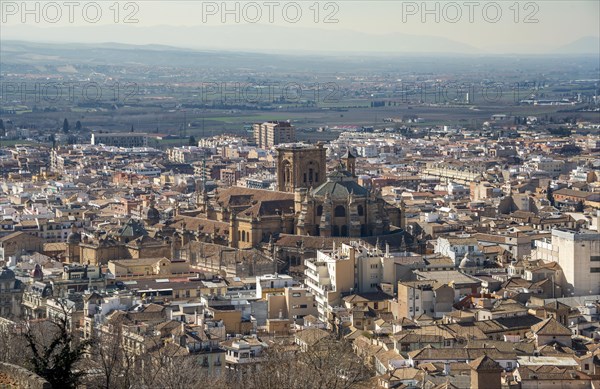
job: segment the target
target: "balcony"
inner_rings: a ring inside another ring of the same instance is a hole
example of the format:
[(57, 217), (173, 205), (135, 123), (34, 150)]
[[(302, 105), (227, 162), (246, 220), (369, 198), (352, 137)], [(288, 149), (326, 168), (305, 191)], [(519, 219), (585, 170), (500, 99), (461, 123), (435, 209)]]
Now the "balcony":
[[(312, 279), (307, 277), (304, 281), (306, 285), (307, 286), (312, 290), (314, 291), (316, 296), (320, 295), (324, 295), (324, 292), (332, 290), (331, 286), (328, 281), (325, 285), (316, 282)], [(326, 280), (329, 281), (329, 279)]]

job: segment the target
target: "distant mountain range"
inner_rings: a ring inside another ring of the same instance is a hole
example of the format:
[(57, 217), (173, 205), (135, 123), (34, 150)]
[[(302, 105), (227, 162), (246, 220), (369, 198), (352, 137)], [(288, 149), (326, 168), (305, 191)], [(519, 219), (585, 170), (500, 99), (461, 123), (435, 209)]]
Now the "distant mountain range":
[(560, 47), (554, 50), (553, 49), (553, 53), (562, 54), (583, 54), (581, 53), (590, 54), (600, 54), (600, 38), (596, 37), (588, 36), (587, 37), (583, 37), (568, 44)]
[[(230, 50), (252, 52), (289, 53), (316, 53), (330, 55), (345, 53), (434, 54), (458, 54), (467, 55), (498, 54), (482, 50), (466, 44), (443, 37), (395, 33), (379, 35), (347, 30), (330, 30), (299, 27), (289, 27), (255, 24), (257, 25), (189, 26), (142, 26), (104, 25), (73, 27), (56, 27), (48, 28), (26, 25), (5, 25), (2, 29), (2, 40), (90, 43), (113, 42), (120, 42), (124, 44), (146, 45), (150, 42), (159, 45), (200, 50)], [(600, 54), (600, 37), (584, 37), (566, 45), (561, 45), (540, 54)], [(517, 52), (525, 52), (516, 48)]]
[[(6, 40), (2, 39), (0, 47), (0, 64), (20, 68), (34, 68), (43, 73), (77, 73), (77, 68), (68, 65), (77, 64), (82, 72), (98, 66), (113, 66), (142, 68), (146, 66), (199, 69), (217, 74), (224, 69), (237, 73), (244, 81), (253, 74), (259, 75), (279, 73), (284, 77), (289, 72), (308, 72), (312, 74), (337, 74), (379, 71), (416, 71), (422, 74), (445, 73), (458, 74), (480, 72), (488, 74), (513, 70), (540, 72), (547, 70), (571, 72), (574, 60), (586, 69), (597, 69), (598, 56), (574, 54), (565, 46), (558, 53), (541, 56), (537, 55), (501, 55), (408, 53), (368, 53), (364, 54), (331, 52), (326, 55), (287, 52), (265, 53), (234, 50), (197, 50), (156, 44), (150, 45), (137, 45), (107, 42), (101, 43), (50, 43)], [(569, 61), (565, 61), (565, 55), (569, 55)]]

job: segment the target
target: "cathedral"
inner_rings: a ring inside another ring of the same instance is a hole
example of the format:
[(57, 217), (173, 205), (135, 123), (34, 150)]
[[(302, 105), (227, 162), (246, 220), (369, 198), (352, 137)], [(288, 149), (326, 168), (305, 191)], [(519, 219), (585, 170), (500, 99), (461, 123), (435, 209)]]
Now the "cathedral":
[[(314, 172), (316, 183), (301, 181), (295, 186), (295, 211), (296, 217), (295, 228), (295, 233), (299, 235), (305, 235), (329, 237), (362, 237), (380, 235), (389, 233), (391, 223), (400, 226), (400, 210), (386, 203), (376, 191), (372, 191), (358, 184), (355, 172), (356, 158), (349, 150), (342, 158), (342, 163), (334, 172), (330, 173), (322, 183), (318, 182), (318, 178), (325, 175), (325, 170)], [(302, 161), (308, 160), (300, 176), (302, 180), (306, 175), (310, 178), (313, 174), (310, 169), (310, 158), (298, 158)], [(285, 152), (282, 157), (285, 162)], [(306, 149), (309, 154), (311, 149)], [(304, 151), (298, 151), (301, 155)]]
[(385, 201), (378, 191), (369, 189), (360, 185), (356, 176), (356, 157), (349, 151), (343, 156), (340, 164), (334, 171), (327, 175), (326, 164), (326, 150), (321, 143), (315, 146), (303, 145), (285, 146), (278, 148), (277, 175), (277, 191), (232, 187), (217, 191), (211, 200), (205, 195), (199, 197), (199, 217), (211, 220), (218, 224), (214, 228), (226, 232), (224, 237), (232, 248), (250, 248), (269, 241), (271, 237), (283, 234), (292, 234), (304, 236), (335, 237), (369, 237), (389, 234), (395, 227), (403, 227), (401, 209)]

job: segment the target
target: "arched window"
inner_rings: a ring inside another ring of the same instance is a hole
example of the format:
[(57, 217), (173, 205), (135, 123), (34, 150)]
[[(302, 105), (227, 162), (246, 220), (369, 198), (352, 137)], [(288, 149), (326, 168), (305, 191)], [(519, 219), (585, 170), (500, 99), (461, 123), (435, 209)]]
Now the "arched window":
[(322, 205), (318, 205), (317, 207), (316, 214), (318, 216), (322, 216), (323, 211), (323, 207)]
[(362, 205), (358, 205), (357, 207), (357, 211), (359, 216), (363, 216), (364, 214), (364, 209)]
[(241, 239), (242, 241), (246, 241), (246, 232), (244, 231), (242, 231), (242, 235)]
[(287, 161), (284, 161), (282, 169), (284, 178), (284, 182), (289, 183), (291, 182), (292, 177), (291, 166), (290, 162), (286, 160)]
[(334, 214), (335, 217), (345, 217), (346, 215), (346, 210), (344, 206), (340, 205), (339, 205), (335, 207)]

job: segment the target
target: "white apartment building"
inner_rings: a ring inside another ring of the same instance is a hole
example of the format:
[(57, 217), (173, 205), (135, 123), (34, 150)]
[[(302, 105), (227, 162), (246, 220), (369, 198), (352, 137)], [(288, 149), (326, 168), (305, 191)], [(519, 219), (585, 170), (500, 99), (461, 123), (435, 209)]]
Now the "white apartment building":
[(385, 252), (379, 249), (370, 247), (361, 242), (354, 241), (331, 250), (317, 250), (317, 258), (305, 259), (305, 286), (315, 295), (319, 319), (328, 323), (328, 315), (336, 307), (341, 305), (342, 294), (353, 293), (365, 293), (376, 292), (382, 283), (388, 283), (393, 285), (397, 284), (396, 263), (403, 254), (397, 253), (391, 254), (387, 248)]
[(578, 232), (567, 230), (563, 230), (553, 229), (551, 241), (536, 241), (536, 248), (533, 255), (534, 259), (540, 259), (550, 262), (557, 262), (562, 268), (565, 279), (567, 283), (566, 288), (576, 296), (581, 295), (600, 294), (600, 233), (590, 230), (586, 230)]

